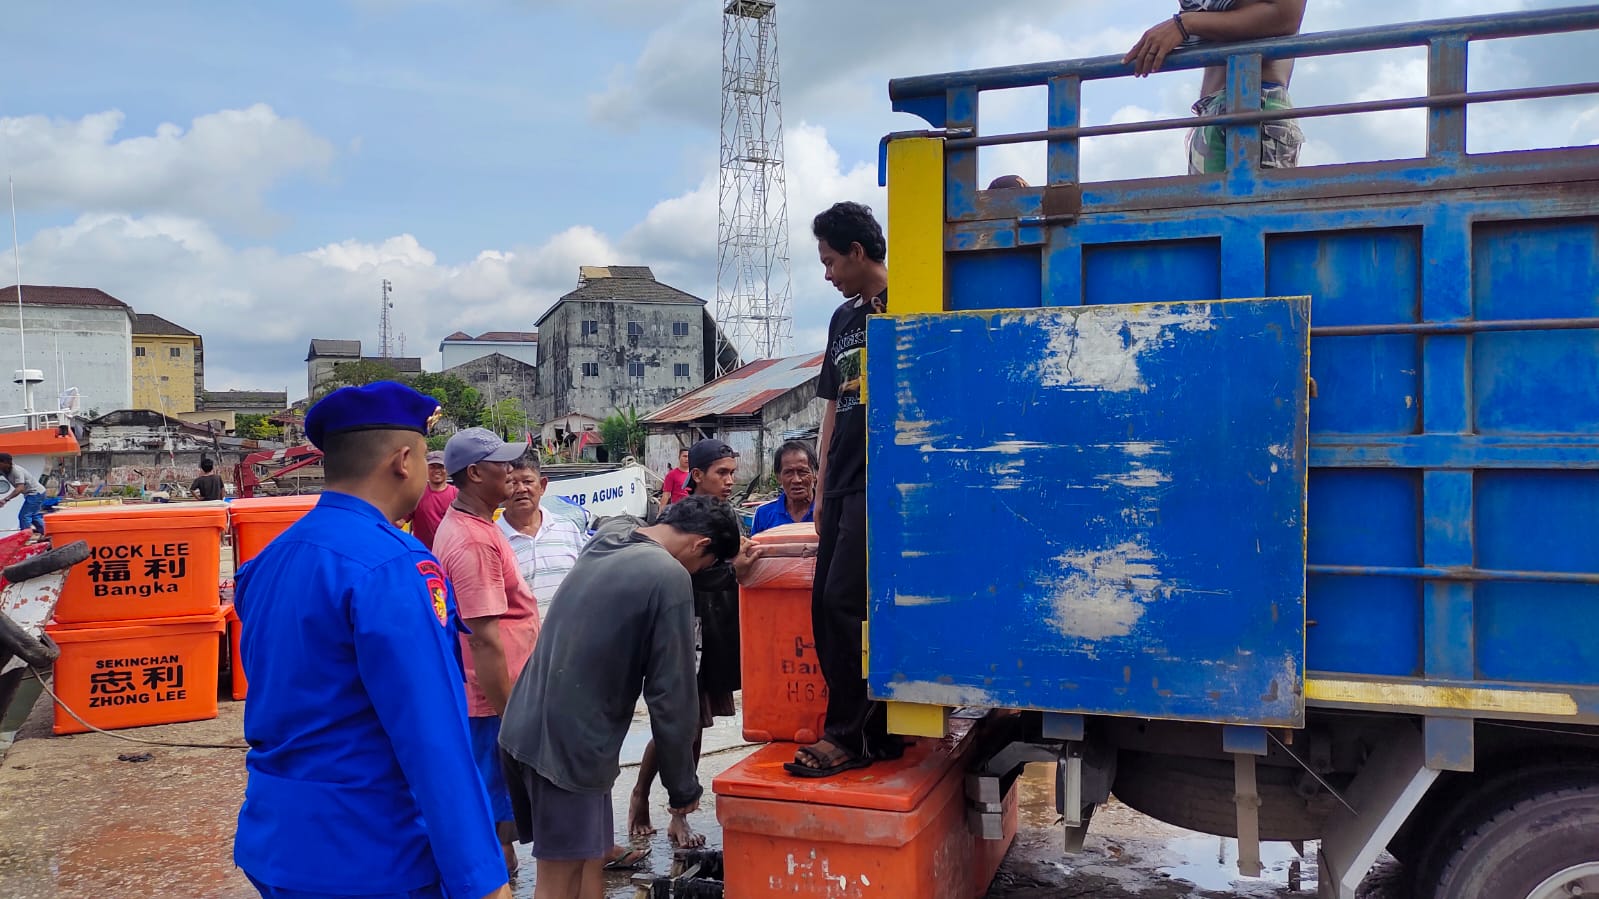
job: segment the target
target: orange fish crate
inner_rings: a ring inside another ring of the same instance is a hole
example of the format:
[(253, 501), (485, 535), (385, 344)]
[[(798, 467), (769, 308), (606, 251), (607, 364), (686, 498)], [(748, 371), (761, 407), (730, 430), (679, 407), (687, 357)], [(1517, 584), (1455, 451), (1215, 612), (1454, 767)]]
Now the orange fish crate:
[(183, 503), (65, 509), (49, 515), (46, 533), (57, 547), (80, 539), (88, 543), (91, 555), (67, 580), (53, 617), (61, 624), (79, 624), (213, 614), (219, 607), (220, 542), (228, 515), (222, 503)]
[(755, 742), (790, 741), (809, 744), (820, 738), (828, 694), (815, 651), (811, 617), (811, 595), (818, 538), (812, 522), (779, 525), (752, 538), (765, 547), (766, 556), (754, 563), (740, 592), (740, 626), (743, 703), (743, 736)]
[(268, 544), (314, 507), (319, 499), (317, 495), (298, 495), (294, 496), (246, 498), (235, 500), (228, 504), (229, 526), (232, 534), (236, 568), (258, 555)]
[[(218, 710), (219, 637), (225, 629), (224, 611), (219, 607), (208, 614), (89, 625), (50, 624), (45, 630), (60, 647), (61, 653), (54, 665), (54, 689), (61, 700), (91, 725), (108, 730), (215, 718)], [(54, 711), (54, 734), (82, 733), (89, 730), (56, 705)]]
[(244, 670), (240, 653), (240, 644), (242, 632), (242, 622), (233, 603), (226, 603), (224, 607), (224, 615), (229, 645), (229, 677), (231, 698), (235, 701), (246, 700), (248, 688), (248, 680)]
[(775, 895), (838, 899), (971, 899), (984, 896), (1016, 832), (1018, 799), (1015, 786), (1006, 797), (1003, 840), (985, 841), (968, 830), (965, 790), (966, 763), (973, 740), (964, 736), (953, 742), (925, 740), (910, 744), (903, 758), (823, 779), (802, 779), (789, 774), (781, 766), (794, 758), (795, 746), (778, 743), (761, 749), (714, 780), (717, 817), (724, 830), (725, 890), (729, 898)]

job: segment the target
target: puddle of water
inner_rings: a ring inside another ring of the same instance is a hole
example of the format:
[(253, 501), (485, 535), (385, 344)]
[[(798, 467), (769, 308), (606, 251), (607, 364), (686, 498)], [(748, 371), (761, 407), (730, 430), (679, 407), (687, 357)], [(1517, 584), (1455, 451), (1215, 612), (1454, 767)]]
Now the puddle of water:
[(1204, 835), (1162, 841), (1152, 861), (1158, 873), (1187, 881), (1204, 890), (1225, 891), (1240, 885), (1267, 883), (1278, 886), (1289, 886), (1292, 863), (1299, 862), (1303, 881), (1313, 883), (1309, 861), (1315, 854), (1314, 844), (1306, 844), (1306, 858), (1302, 859), (1290, 844), (1282, 843), (1261, 843), (1263, 871), (1261, 878), (1250, 878), (1240, 875), (1237, 869), (1238, 849), (1236, 839)]

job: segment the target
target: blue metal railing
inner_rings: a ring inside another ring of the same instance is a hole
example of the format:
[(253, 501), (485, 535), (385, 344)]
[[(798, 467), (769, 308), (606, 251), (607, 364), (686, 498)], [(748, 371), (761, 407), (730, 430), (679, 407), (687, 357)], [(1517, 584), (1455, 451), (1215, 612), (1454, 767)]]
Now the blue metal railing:
[[(1599, 30), (1599, 4), (1562, 9), (1477, 16), (1300, 35), (1229, 44), (1204, 44), (1179, 49), (1166, 58), (1163, 71), (1225, 66), (1227, 70), (1227, 111), (1219, 115), (1093, 126), (1079, 124), (1081, 82), (1131, 76), (1134, 67), (1118, 55), (894, 79), (888, 88), (895, 110), (918, 115), (946, 134), (953, 167), (974, 165), (977, 146), (1049, 141), (1048, 183), (1054, 185), (1078, 182), (1078, 142), (1081, 138), (1216, 125), (1229, 125), (1227, 159), (1232, 170), (1259, 158), (1259, 124), (1264, 122), (1416, 108), (1429, 109), (1427, 156), (1445, 156), (1465, 153), (1465, 109), (1469, 104), (1599, 94), (1599, 81), (1471, 93), (1466, 90), (1467, 46), (1470, 41)], [(1266, 60), (1303, 58), (1421, 46), (1428, 47), (1428, 96), (1262, 111), (1260, 100), (1261, 64)], [(995, 135), (977, 135), (977, 96), (981, 91), (1048, 86), (1050, 119), (1045, 130)]]

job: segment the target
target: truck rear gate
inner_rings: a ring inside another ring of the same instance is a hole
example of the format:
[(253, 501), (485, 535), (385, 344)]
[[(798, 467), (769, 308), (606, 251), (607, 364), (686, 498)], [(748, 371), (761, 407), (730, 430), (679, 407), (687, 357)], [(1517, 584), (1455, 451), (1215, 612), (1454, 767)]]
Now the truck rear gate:
[[(1098, 135), (1189, 126), (1192, 120), (1082, 127), (1081, 84), (1128, 73), (1116, 57), (895, 80), (894, 108), (921, 116), (933, 130), (892, 135), (883, 142), (889, 205), (891, 315), (869, 326), (870, 686), (902, 733), (940, 733), (948, 706), (989, 705), (1042, 711), (1037, 741), (1080, 770), (1102, 750), (1135, 761), (1126, 771), (1237, 772), (1221, 831), (1285, 838), (1282, 791), (1321, 792), (1325, 810), (1292, 809), (1323, 841), (1323, 894), (1347, 897), (1385, 843), (1441, 879), (1439, 896), (1465, 896), (1488, 837), (1531, 798), (1599, 786), (1583, 750), (1599, 732), (1599, 460), (1599, 146), (1469, 154), (1465, 119), (1473, 102), (1599, 93), (1599, 83), (1467, 92), (1469, 44), (1495, 38), (1599, 29), (1599, 6), (1186, 48), (1166, 68), (1228, 67), (1228, 170), (1223, 174), (1081, 184), (1079, 140)], [(1260, 112), (1261, 60), (1426, 46), (1428, 97)], [(1385, 109), (1426, 108), (1425, 157), (1272, 171), (1258, 168), (1260, 121)], [(1047, 140), (1047, 185), (994, 192), (978, 189), (977, 147)], [(986, 136), (977, 126), (982, 91), (1046, 86), (1046, 130)], [(1308, 296), (1308, 383), (1295, 339), (1295, 300)], [(1399, 828), (1419, 805), (1453, 841)], [(1121, 360), (1135, 370), (1064, 369)], [(1308, 441), (1293, 417), (1308, 396)], [(1586, 885), (1576, 862), (1558, 883)], [(1189, 826), (1217, 816), (1189, 808)], [(1599, 847), (1599, 818), (1583, 833)]]

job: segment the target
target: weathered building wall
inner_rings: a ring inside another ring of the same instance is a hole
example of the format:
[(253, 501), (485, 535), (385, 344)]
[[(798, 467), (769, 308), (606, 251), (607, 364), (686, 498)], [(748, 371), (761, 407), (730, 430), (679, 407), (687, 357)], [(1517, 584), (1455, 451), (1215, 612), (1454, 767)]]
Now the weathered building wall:
[(492, 406), (504, 399), (514, 399), (522, 411), (536, 422), (540, 421), (538, 414), (538, 371), (536, 366), (496, 353), (443, 370), (443, 374), (454, 376), (477, 390), (486, 405)]
[(484, 341), (447, 341), (441, 344), (442, 367), (445, 371), (496, 354), (534, 366), (538, 364), (538, 344), (534, 342), (515, 343)]
[[(631, 407), (641, 416), (705, 382), (704, 319), (700, 305), (689, 303), (640, 303), (621, 301), (598, 302), (566, 300), (541, 325), (541, 383), (546, 389), (547, 405), (541, 412), (546, 421), (575, 411), (602, 420), (615, 412)], [(584, 334), (583, 322), (597, 322), (597, 333)], [(585, 375), (584, 363), (595, 366)], [(630, 363), (643, 366), (630, 372)]]
[[(132, 373), (131, 360), (132, 320), (125, 307), (23, 306), (22, 324), (26, 330), (27, 366), (42, 371), (45, 381), (35, 388), (35, 407), (41, 409), (56, 409), (63, 389), (76, 386), (80, 395), (79, 409), (103, 413), (132, 406)], [(0, 358), (3, 377), (0, 381), (0, 414), (18, 412), (24, 407), (21, 386), (12, 383), (12, 372), (20, 367), (18, 335), (18, 312), (14, 295), (9, 303), (0, 302)]]
[(200, 357), (198, 337), (174, 335), (134, 335), (133, 340), (132, 374), (133, 380), (131, 408), (148, 409), (174, 415), (193, 412), (197, 408), (196, 369)]

